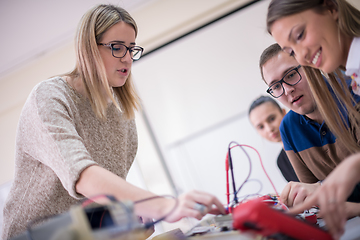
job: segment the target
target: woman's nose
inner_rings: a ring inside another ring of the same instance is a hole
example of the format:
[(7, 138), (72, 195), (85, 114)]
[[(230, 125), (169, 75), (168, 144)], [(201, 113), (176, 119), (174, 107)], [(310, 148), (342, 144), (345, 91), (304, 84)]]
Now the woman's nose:
[(132, 59), (130, 50), (128, 50), (125, 55), (124, 57), (120, 58), (121, 62), (127, 62), (132, 61), (130, 62), (134, 61)]
[(265, 127), (267, 132), (272, 132), (273, 130), (273, 128), (271, 124), (266, 124)]
[(304, 65), (309, 65), (311, 62), (309, 50), (304, 46), (297, 46), (294, 50), (295, 54), (295, 58), (298, 62), (299, 64)]

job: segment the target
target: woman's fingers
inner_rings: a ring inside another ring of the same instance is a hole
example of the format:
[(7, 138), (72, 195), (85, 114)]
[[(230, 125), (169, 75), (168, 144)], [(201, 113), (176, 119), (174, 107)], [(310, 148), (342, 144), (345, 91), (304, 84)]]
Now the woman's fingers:
[(339, 237), (343, 234), (344, 230), (344, 226), (346, 221), (346, 216), (345, 201), (341, 198), (343, 198), (340, 192), (340, 198), (336, 190), (328, 191), (323, 191), (318, 191), (312, 195), (307, 198), (303, 203), (300, 203), (293, 207), (289, 209), (288, 213), (293, 214), (298, 214), (316, 205), (318, 205), (320, 209), (320, 214), (324, 220), (328, 231), (332, 234), (335, 239), (339, 239)]
[(179, 220), (184, 217), (192, 217), (200, 220), (204, 216), (209, 213), (214, 214), (226, 214), (226, 211), (222, 203), (213, 195), (205, 192), (193, 190), (182, 195), (178, 198), (178, 205), (175, 211), (171, 215), (166, 218), (167, 221), (172, 222)]
[[(194, 208), (195, 203), (201, 204), (202, 205), (206, 207), (206, 209), (207, 213), (211, 211), (214, 212), (213, 208), (214, 206), (218, 209), (220, 213), (225, 214), (226, 214), (226, 211), (223, 205), (219, 200), (218, 198), (211, 194), (205, 192), (194, 190), (189, 192), (184, 196), (186, 199), (190, 204), (189, 208)], [(200, 210), (204, 210), (202, 209), (200, 208)]]

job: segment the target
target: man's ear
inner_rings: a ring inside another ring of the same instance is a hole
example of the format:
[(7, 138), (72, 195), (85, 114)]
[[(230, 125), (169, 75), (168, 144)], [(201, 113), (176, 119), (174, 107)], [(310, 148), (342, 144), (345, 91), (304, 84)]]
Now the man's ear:
[(282, 112), (283, 113), (281, 114), (286, 115), (286, 111), (283, 107)]

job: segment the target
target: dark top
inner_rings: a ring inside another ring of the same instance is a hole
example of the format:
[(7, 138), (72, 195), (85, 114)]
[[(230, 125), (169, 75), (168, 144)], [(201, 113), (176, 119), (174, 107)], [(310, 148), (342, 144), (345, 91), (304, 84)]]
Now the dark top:
[(299, 180), (288, 158), (284, 149), (282, 149), (279, 155), (277, 160), (277, 164), (281, 172), (284, 177), (288, 182), (292, 181), (299, 182)]

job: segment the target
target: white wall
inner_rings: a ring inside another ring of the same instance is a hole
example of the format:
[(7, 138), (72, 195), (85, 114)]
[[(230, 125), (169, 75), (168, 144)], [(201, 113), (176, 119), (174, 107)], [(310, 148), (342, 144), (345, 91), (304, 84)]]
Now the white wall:
[[(261, 94), (265, 95), (266, 86), (261, 79), (258, 64), (260, 52), (275, 41), (266, 33), (265, 22), (266, 11), (269, 1), (261, 1), (218, 21), (148, 55), (135, 64), (133, 70), (136, 86), (143, 101), (145, 111), (148, 116), (153, 129), (179, 193), (192, 189), (204, 190), (216, 194), (225, 204), (225, 159), (228, 145), (232, 141), (253, 146), (260, 152), (267, 170), (274, 182), (279, 192), (286, 184), (276, 165), (276, 159), (281, 148), (281, 144), (272, 144), (261, 139), (249, 123), (247, 111), (252, 101)], [(251, 178), (259, 179), (263, 185), (262, 194), (274, 192), (259, 163), (259, 159), (253, 150), (247, 149), (250, 155), (253, 166)], [(238, 154), (238, 158), (234, 157), (236, 181), (238, 188), (248, 172), (248, 161), (245, 155)], [(250, 194), (254, 192), (249, 188), (241, 194)]]
[[(57, 6), (42, 3), (41, 0), (20, 4), (16, 1), (4, 0), (1, 4), (1, 17), (0, 28), (4, 37), (1, 43), (2, 54), (0, 56), (2, 63), (6, 62), (5, 66), (1, 66), (0, 83), (0, 150), (1, 154), (0, 159), (0, 184), (8, 182), (13, 178), (14, 170), (15, 133), (18, 120), (22, 107), (31, 89), (39, 82), (51, 76), (63, 73), (72, 69), (75, 65), (74, 44), (72, 40), (79, 18), (92, 6), (103, 1), (99, 0), (77, 0), (75, 5), (70, 1), (56, 1)], [(166, 42), (240, 5), (251, 0), (199, 0), (195, 1), (189, 0), (148, 0), (145, 5), (130, 12), (137, 22), (140, 30), (137, 43), (145, 48), (145, 52), (149, 51)], [(152, 148), (151, 139), (148, 135), (146, 126), (139, 126), (139, 150)], [(154, 151), (145, 151), (156, 159), (149, 159), (146, 154), (142, 155), (140, 150), (138, 156), (144, 156), (145, 163), (155, 161), (153, 166), (162, 168)], [(151, 176), (153, 171), (144, 163), (138, 165), (147, 181), (153, 183)], [(12, 51), (19, 43), (23, 44), (24, 35), (28, 35), (26, 48), (19, 54), (17, 50)], [(112, 3), (125, 7), (134, 3), (123, 0), (110, 0), (105, 3)], [(140, 113), (138, 119), (139, 125), (144, 124)], [(48, 19), (49, 13), (60, 17)], [(67, 7), (71, 4), (71, 11), (64, 11)], [(156, 177), (167, 177), (160, 173)], [(173, 191), (167, 188), (165, 192)], [(49, 27), (53, 31), (46, 31)], [(153, 186), (158, 189), (163, 187)], [(54, 34), (53, 28), (57, 29)], [(188, 14), (183, 14), (184, 10)], [(162, 186), (164, 181), (160, 181)], [(191, 6), (190, 10), (186, 9)]]

